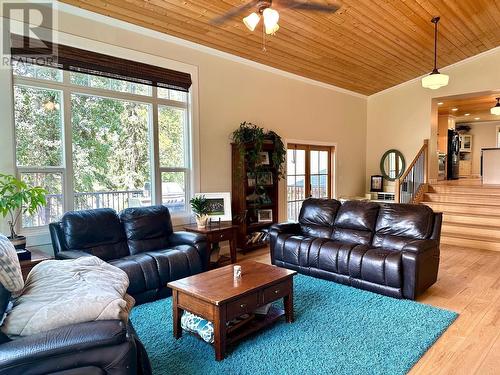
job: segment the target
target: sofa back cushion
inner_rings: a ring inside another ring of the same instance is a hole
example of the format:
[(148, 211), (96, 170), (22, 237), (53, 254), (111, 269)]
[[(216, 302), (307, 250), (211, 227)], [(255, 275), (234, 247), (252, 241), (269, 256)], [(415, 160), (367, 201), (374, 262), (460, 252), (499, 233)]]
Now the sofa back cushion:
[(381, 206), (377, 222), (373, 245), (377, 247), (383, 247), (389, 249), (400, 250), (410, 241), (416, 239), (425, 239), (430, 238), (433, 229), (434, 219), (434, 213), (432, 209), (425, 205), (405, 204), (386, 204)]
[(105, 260), (115, 259), (130, 255), (126, 240), (125, 233), (116, 212), (112, 209), (108, 208), (77, 211), (71, 211), (64, 214), (61, 221), (67, 250), (81, 250)]
[(321, 199), (309, 198), (304, 201), (301, 208), (299, 216), (299, 221), (302, 233), (307, 236), (316, 237), (329, 238), (331, 234), (333, 224), (339, 208), (341, 204), (339, 201), (332, 199)]
[(374, 233), (379, 207), (377, 203), (362, 201), (353, 201), (345, 201), (340, 208), (335, 221), (332, 237), (334, 240), (347, 243), (360, 244), (370, 244)]
[(169, 244), (168, 239), (173, 232), (170, 214), (168, 208), (164, 206), (153, 206), (147, 207), (128, 208), (121, 212), (120, 217), (124, 227), (126, 236), (131, 254), (136, 254), (141, 252), (158, 250), (167, 248)]

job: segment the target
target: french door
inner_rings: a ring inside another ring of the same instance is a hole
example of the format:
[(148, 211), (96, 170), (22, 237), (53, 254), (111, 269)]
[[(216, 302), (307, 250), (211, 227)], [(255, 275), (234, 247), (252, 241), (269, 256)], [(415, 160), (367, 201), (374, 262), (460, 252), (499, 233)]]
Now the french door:
[(310, 197), (317, 198), (332, 198), (332, 192), (333, 168), (332, 160), (334, 147), (297, 144), (288, 144), (287, 155), (287, 212), (288, 220), (293, 221), (297, 221), (302, 204), (305, 199)]

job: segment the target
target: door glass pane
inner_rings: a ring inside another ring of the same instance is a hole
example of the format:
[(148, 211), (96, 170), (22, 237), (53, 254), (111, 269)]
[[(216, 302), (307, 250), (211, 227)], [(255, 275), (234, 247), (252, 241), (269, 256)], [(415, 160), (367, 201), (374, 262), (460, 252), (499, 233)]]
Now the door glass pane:
[(21, 176), (22, 180), (32, 186), (37, 186), (42, 187), (47, 190), (46, 201), (46, 205), (38, 210), (33, 216), (23, 212), (22, 221), (22, 226), (23, 228), (43, 226), (60, 219), (63, 213), (62, 177), (62, 174), (58, 173), (22, 173)]
[(62, 162), (62, 113), (61, 106), (62, 92), (55, 90), (42, 89), (17, 85), (14, 88), (15, 117), (16, 139), (16, 157), (18, 166), (35, 166), (39, 167), (50, 166), (61, 166)]
[(310, 151), (310, 173), (313, 174), (318, 174), (319, 172), (319, 151), (315, 151), (314, 150)]
[(149, 124), (151, 105), (140, 103), (80, 94), (73, 94), (71, 99), (75, 204), (75, 210), (108, 207), (118, 211), (131, 206), (151, 205), (151, 182), (149, 149)]
[(161, 167), (165, 167), (180, 168), (185, 167), (186, 163), (185, 142), (186, 110), (167, 106), (159, 106), (159, 158)]
[(328, 174), (328, 156), (329, 152), (327, 151), (320, 151), (319, 154), (319, 173), (322, 174)]
[(161, 172), (161, 182), (162, 204), (168, 207), (171, 213), (180, 212), (186, 211), (185, 181), (185, 172)]
[(306, 179), (305, 174), (306, 170), (305, 166), (306, 155), (306, 151), (293, 148), (287, 150), (287, 214), (288, 220), (297, 221), (302, 203), (305, 198), (305, 183)]

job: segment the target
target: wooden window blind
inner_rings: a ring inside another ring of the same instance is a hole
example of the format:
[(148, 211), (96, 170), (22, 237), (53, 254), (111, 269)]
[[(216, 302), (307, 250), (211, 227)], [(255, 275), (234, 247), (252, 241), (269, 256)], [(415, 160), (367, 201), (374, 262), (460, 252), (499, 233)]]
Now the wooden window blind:
[[(169, 89), (188, 92), (192, 83), (190, 74), (176, 71), (151, 65), (72, 47), (40, 40), (32, 39), (15, 34), (11, 34), (11, 53), (12, 59), (23, 62), (53, 67), (66, 70), (100, 76)], [(58, 51), (52, 58), (43, 58), (47, 51)]]

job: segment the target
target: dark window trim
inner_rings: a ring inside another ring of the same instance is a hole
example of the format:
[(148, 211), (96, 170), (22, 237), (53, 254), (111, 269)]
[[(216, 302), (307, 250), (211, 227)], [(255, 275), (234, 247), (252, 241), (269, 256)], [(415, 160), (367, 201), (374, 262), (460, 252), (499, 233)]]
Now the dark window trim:
[[(54, 43), (32, 39), (15, 34), (11, 34), (12, 47), (11, 52), (12, 59), (20, 62), (24, 62), (104, 77), (180, 91), (188, 92), (192, 83), (190, 74), (111, 56)], [(58, 51), (53, 56), (45, 55), (48, 51)]]

